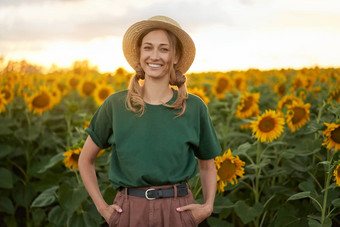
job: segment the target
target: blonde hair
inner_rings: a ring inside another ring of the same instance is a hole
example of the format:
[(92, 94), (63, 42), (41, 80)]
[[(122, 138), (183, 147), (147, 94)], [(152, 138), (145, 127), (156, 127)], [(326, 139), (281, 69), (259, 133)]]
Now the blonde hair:
[[(169, 105), (164, 103), (163, 105), (170, 108), (175, 109), (181, 109), (182, 112), (176, 113), (177, 117), (181, 116), (185, 112), (186, 106), (186, 101), (188, 98), (186, 83), (186, 77), (180, 71), (176, 70), (176, 65), (172, 62), (174, 62), (176, 56), (178, 56), (178, 61), (181, 61), (182, 47), (180, 42), (174, 34), (167, 30), (165, 30), (169, 39), (172, 57), (170, 63), (170, 71), (170, 76), (169, 85), (176, 86), (178, 91), (177, 98), (174, 103)], [(140, 113), (139, 117), (143, 115), (145, 110), (145, 103), (143, 99), (142, 92), (142, 87), (140, 84), (140, 80), (145, 80), (145, 73), (140, 65), (138, 65), (136, 70), (136, 74), (132, 77), (130, 81), (129, 88), (126, 100), (126, 104), (127, 108), (135, 113)], [(140, 56), (140, 50), (142, 39), (150, 32), (156, 30), (163, 30), (154, 28), (146, 31), (141, 35), (138, 41), (138, 56)]]

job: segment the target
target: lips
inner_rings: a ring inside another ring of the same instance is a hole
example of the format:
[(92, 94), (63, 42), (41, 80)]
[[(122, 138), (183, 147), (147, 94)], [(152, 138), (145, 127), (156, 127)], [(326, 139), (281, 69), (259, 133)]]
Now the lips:
[(147, 63), (149, 64), (147, 65), (153, 68), (159, 68), (163, 65), (157, 64)]

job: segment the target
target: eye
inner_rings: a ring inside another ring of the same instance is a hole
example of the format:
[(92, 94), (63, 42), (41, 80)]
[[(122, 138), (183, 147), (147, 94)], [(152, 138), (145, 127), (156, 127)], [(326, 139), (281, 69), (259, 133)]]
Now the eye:
[(144, 46), (143, 49), (146, 50), (151, 50), (151, 47), (149, 46)]
[(161, 51), (164, 52), (168, 52), (170, 50), (167, 48), (161, 48)]

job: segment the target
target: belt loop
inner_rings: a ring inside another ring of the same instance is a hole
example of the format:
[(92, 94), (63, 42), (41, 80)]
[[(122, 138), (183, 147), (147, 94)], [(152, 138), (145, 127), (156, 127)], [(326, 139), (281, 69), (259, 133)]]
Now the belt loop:
[(177, 199), (177, 185), (173, 185), (174, 191), (174, 199)]
[(187, 187), (191, 192), (191, 187), (188, 181), (185, 181)]
[(125, 190), (125, 199), (128, 200), (128, 188), (123, 189)]

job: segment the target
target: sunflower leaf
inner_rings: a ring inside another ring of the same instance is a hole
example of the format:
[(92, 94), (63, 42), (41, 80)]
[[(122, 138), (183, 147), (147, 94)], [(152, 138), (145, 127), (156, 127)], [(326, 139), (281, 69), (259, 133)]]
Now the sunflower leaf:
[(309, 191), (305, 191), (307, 192), (303, 192), (297, 193), (293, 195), (288, 198), (288, 202), (290, 200), (296, 200), (305, 198), (309, 198), (311, 194), (311, 192)]
[(64, 159), (63, 154), (64, 153), (59, 153), (57, 154), (50, 159), (49, 158), (49, 162), (36, 172), (39, 173), (43, 173), (47, 170), (54, 166), (62, 160)]
[(246, 153), (251, 147), (251, 143), (250, 145), (247, 141), (246, 143), (240, 145), (233, 153), (235, 155), (242, 155), (246, 154)]
[(0, 188), (4, 188), (9, 189), (13, 188), (13, 180), (11, 172), (8, 169), (4, 168), (0, 168), (0, 180), (1, 178), (0, 184)]
[(235, 204), (235, 208), (234, 208), (236, 213), (240, 218), (244, 224), (246, 224), (252, 221), (257, 217), (258, 217), (262, 214), (263, 210), (263, 205), (260, 203), (256, 203), (253, 208), (249, 206), (243, 201), (239, 201)]
[(326, 165), (329, 165), (330, 163), (330, 161), (323, 161), (316, 164)]
[(264, 159), (258, 164), (253, 164), (247, 165), (247, 168), (253, 169), (257, 169), (262, 168), (266, 166), (270, 163), (271, 163), (271, 160), (269, 159)]
[(230, 223), (226, 222), (228, 221), (221, 220), (217, 218), (213, 217), (209, 217), (207, 220), (207, 221), (210, 226), (223, 227), (233, 227), (234, 225)]
[(49, 188), (44, 191), (37, 197), (36, 197), (31, 206), (34, 207), (44, 207), (52, 204), (56, 199), (56, 191), (58, 188), (58, 186), (54, 186), (50, 188)]
[(303, 181), (305, 182), (301, 182), (298, 186), (302, 191), (313, 191), (315, 188), (315, 186), (313, 182), (309, 181)]
[(335, 207), (340, 207), (340, 198), (333, 200), (332, 203)]

